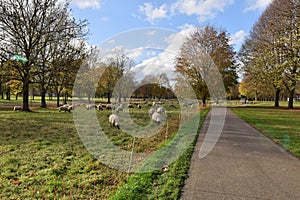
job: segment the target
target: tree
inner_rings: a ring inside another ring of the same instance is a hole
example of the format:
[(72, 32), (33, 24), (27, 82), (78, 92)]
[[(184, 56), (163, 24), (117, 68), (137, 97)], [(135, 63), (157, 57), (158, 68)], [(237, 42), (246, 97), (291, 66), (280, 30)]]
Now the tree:
[[(130, 82), (130, 78), (131, 79), (133, 74), (131, 74), (130, 70), (133, 64), (133, 61), (128, 57), (127, 57), (122, 49), (116, 49), (112, 52), (112, 56), (107, 59), (108, 64), (111, 68), (110, 72), (114, 74), (110, 75), (115, 82), (114, 81), (113, 86), (114, 84), (113, 91), (116, 96), (117, 94), (118, 102), (121, 103), (121, 99), (124, 94), (125, 96), (126, 91), (128, 87), (135, 83)], [(116, 82), (120, 81), (123, 83), (118, 83)]]
[(147, 75), (140, 81), (138, 89), (137, 93), (138, 92), (142, 96), (145, 101), (146, 99), (147, 98), (152, 99), (153, 95), (153, 84), (155, 81), (155, 76), (153, 75)]
[(299, 20), (300, 0), (273, 0), (259, 19), (254, 25), (251, 31), (250, 37), (248, 38), (243, 46), (241, 53), (246, 73), (258, 79), (263, 82), (271, 82), (275, 91), (275, 107), (279, 107), (280, 92), (284, 85), (289, 92), (289, 108), (293, 108), (293, 99), (297, 82), (300, 78), (300, 73), (299, 50), (300, 44), (299, 40), (300, 26)]
[[(208, 83), (218, 83), (218, 77), (213, 75), (220, 73), (224, 83), (226, 91), (229, 91), (230, 86), (236, 85), (237, 76), (236, 72), (235, 53), (232, 46), (229, 43), (229, 35), (223, 30), (218, 29), (212, 26), (207, 26), (201, 29), (199, 27), (195, 32), (191, 34), (181, 46), (180, 53), (176, 60), (176, 71), (185, 77), (193, 88), (197, 96), (202, 99), (204, 105), (207, 99), (210, 95), (208, 87)], [(218, 91), (217, 93), (222, 93), (222, 91)]]
[(65, 40), (81, 37), (87, 35), (84, 31), (87, 24), (86, 21), (77, 22), (71, 17), (71, 13), (68, 7), (68, 3), (57, 0), (0, 0), (1, 7), (0, 8), (0, 53), (1, 59), (6, 61), (16, 54), (25, 58), (23, 61), (18, 64), (13, 64), (12, 66), (19, 74), (19, 79), (23, 85), (22, 91), (23, 93), (23, 111), (29, 111), (29, 104), (28, 100), (29, 94), (29, 86), (35, 77), (43, 73), (47, 74), (49, 66), (44, 62), (46, 59), (47, 49), (51, 43), (59, 43)]
[(57, 97), (57, 107), (60, 106), (60, 97), (63, 91), (72, 91), (74, 82), (80, 66), (82, 66), (83, 62), (87, 58), (86, 47), (83, 41), (78, 43), (77, 45), (72, 44), (70, 41), (66, 41), (61, 44), (56, 44), (58, 43), (53, 44), (53, 49), (51, 58), (49, 63), (51, 67), (50, 70), (51, 83), (50, 85), (55, 92)]
[(110, 102), (112, 95), (116, 95), (119, 103), (121, 102), (121, 98), (127, 96), (129, 91), (126, 90), (129, 88), (133, 88), (131, 87), (135, 84), (133, 81), (133, 76), (132, 72), (130, 72), (133, 62), (131, 59), (124, 54), (123, 50), (118, 49), (114, 49), (110, 57), (107, 57), (105, 70), (101, 77), (98, 85), (98, 89), (99, 93), (105, 93), (108, 99), (108, 103), (111, 103)]

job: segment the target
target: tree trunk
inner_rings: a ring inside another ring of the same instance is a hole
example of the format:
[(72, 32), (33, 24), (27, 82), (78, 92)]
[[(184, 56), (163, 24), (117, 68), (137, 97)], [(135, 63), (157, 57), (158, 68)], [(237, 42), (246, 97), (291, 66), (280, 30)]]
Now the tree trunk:
[(30, 111), (29, 106), (29, 80), (27, 80), (23, 82), (23, 111)]
[(4, 99), (4, 95), (3, 90), (2, 83), (0, 83), (0, 87), (1, 99)]
[(47, 107), (46, 100), (46, 91), (45, 90), (41, 90), (41, 106), (42, 108), (46, 108)]
[(280, 99), (280, 89), (276, 89), (275, 100), (274, 108), (275, 107), (280, 107), (279, 103)]
[[(68, 93), (65, 93), (64, 96), (64, 104), (67, 104), (68, 97)], [(90, 102), (90, 97), (89, 99), (89, 104)]]
[(56, 103), (57, 101), (57, 107), (61, 106), (60, 105), (60, 94), (61, 93), (57, 92), (57, 98)]
[(9, 101), (11, 100), (10, 95), (10, 87), (8, 85), (6, 95), (6, 100), (10, 100)]
[(288, 108), (290, 109), (294, 109), (293, 104), (294, 98), (295, 88), (289, 91), (289, 97)]
[(107, 93), (108, 97), (108, 103), (111, 103), (110, 99), (111, 99), (110, 93), (109, 92)]

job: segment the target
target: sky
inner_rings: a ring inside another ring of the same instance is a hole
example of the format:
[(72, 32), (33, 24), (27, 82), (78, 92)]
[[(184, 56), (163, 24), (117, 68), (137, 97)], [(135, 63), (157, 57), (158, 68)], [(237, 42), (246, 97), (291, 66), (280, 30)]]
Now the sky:
[[(71, 7), (73, 15), (76, 19), (84, 19), (88, 20), (90, 34), (88, 38), (89, 45), (103, 46), (112, 46), (108, 48), (119, 48), (126, 49), (127, 53), (130, 54), (137, 64), (136, 68), (141, 68), (139, 74), (144, 75), (153, 73), (154, 64), (160, 63), (165, 66), (156, 65), (156, 70), (171, 71), (171, 67), (175, 53), (169, 53), (178, 51), (180, 44), (184, 39), (177, 34), (186, 35), (190, 34), (195, 27), (202, 27), (209, 24), (225, 30), (230, 34), (231, 39), (231, 43), (236, 51), (238, 51), (253, 25), (267, 6), (273, 0), (172, 0), (156, 0), (152, 1), (146, 0), (71, 0)], [(147, 70), (147, 65), (152, 65), (151, 69)], [(151, 45), (145, 41), (152, 42)]]
[(185, 27), (191, 25), (200, 27), (208, 24), (223, 28), (229, 32), (233, 39), (235, 45), (237, 50), (253, 25), (267, 5), (272, 1), (270, 0), (185, 0), (165, 1), (157, 0), (153, 1), (137, 0), (71, 0), (71, 8), (76, 19), (87, 19), (89, 22), (89, 27), (90, 31), (89, 42), (92, 45), (98, 45), (110, 38), (125, 31), (139, 28), (150, 27), (154, 27), (167, 28), (176, 31), (180, 31)]

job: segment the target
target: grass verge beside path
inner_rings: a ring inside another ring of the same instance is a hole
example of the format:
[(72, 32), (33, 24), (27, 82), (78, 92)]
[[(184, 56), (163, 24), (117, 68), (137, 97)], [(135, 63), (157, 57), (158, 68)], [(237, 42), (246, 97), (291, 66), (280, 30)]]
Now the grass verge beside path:
[(244, 120), (266, 135), (268, 137), (286, 149), (294, 155), (300, 159), (300, 110), (290, 110), (282, 108), (277, 109), (268, 107), (241, 107), (239, 108), (232, 108), (232, 111), (242, 118)]
[[(187, 177), (187, 172), (190, 166), (191, 157), (194, 151), (194, 147), (197, 139), (197, 136), (189, 147), (187, 151), (180, 156), (175, 162), (170, 165), (168, 170), (164, 171), (163, 169), (148, 173), (135, 174), (129, 177), (126, 183), (121, 186), (117, 191), (115, 195), (110, 198), (111, 200), (126, 199), (132, 200), (135, 199), (179, 199), (184, 182)], [(199, 128), (200, 128), (210, 108), (205, 108), (201, 110), (200, 124)]]

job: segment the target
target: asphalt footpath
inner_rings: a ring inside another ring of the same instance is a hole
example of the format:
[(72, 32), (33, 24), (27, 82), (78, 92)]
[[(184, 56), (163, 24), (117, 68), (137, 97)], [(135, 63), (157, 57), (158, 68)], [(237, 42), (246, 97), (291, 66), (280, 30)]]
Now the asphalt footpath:
[(181, 199), (186, 200), (211, 200), (226, 199), (242, 200), (246, 199), (295, 200), (300, 200), (300, 160), (291, 155), (291, 154), (235, 115), (229, 108), (227, 108), (224, 126), (218, 141), (210, 153), (205, 158), (199, 158), (199, 152), (209, 125), (211, 118), (209, 113), (201, 129), (199, 137), (193, 154), (190, 168), (188, 173), (189, 178), (186, 180)]

